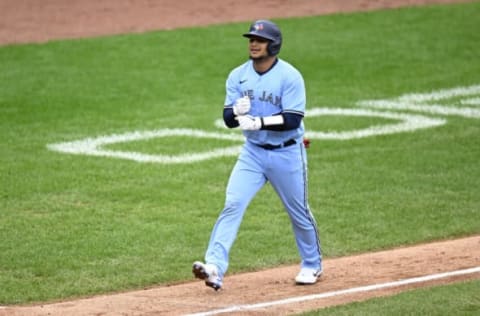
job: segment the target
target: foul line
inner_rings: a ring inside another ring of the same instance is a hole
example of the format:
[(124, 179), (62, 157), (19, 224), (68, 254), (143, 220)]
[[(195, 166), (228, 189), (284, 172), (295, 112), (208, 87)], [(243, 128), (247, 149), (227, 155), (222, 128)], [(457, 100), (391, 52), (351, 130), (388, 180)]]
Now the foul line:
[(261, 303), (248, 305), (238, 305), (206, 312), (191, 314), (186, 315), (188, 316), (206, 316), (224, 313), (253, 310), (275, 306), (301, 302), (332, 297), (337, 296), (356, 293), (372, 291), (389, 288), (435, 280), (456, 276), (476, 273), (480, 272), (480, 266), (462, 270), (458, 270), (444, 273), (434, 274), (391, 282), (358, 287), (342, 290), (310, 295), (289, 298), (282, 300)]

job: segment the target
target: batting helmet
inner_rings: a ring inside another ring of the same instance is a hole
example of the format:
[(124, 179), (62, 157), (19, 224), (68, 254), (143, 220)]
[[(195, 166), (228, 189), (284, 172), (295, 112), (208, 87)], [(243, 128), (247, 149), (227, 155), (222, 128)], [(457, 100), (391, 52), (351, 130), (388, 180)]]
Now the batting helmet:
[(269, 55), (276, 55), (279, 53), (282, 43), (282, 36), (280, 30), (276, 24), (268, 20), (257, 20), (251, 24), (250, 28), (248, 33), (243, 34), (243, 36), (249, 38), (255, 36), (263, 38), (269, 40), (269, 43), (267, 48)]

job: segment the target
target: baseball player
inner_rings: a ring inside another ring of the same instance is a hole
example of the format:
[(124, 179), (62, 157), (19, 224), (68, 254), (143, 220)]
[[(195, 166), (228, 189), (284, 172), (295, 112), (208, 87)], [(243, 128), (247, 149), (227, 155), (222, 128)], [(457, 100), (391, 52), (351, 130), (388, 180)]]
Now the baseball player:
[(315, 284), (322, 271), (322, 257), (316, 222), (309, 208), (307, 189), (307, 160), (305, 147), (303, 142), (304, 130), (303, 119), (306, 103), (306, 95), (303, 77), (298, 70), (285, 61), (277, 57), (282, 44), (282, 35), (277, 25), (267, 20), (258, 20), (251, 25), (248, 33), (243, 34), (249, 41), (249, 60), (231, 71), (226, 82), (226, 96), (223, 116), (225, 124), (230, 128), (238, 127), (243, 130), (246, 141), (230, 176), (226, 191), (225, 205), (214, 226), (205, 256), (205, 263), (198, 261), (194, 262), (192, 270), (195, 277), (204, 280), (206, 285), (218, 291), (222, 286), (224, 276), (228, 268), (230, 250), (236, 238), (238, 230), (247, 207), (257, 193), (269, 181), (283, 203), (290, 218), (297, 246), (302, 260), (299, 272), (295, 279), (297, 284)]

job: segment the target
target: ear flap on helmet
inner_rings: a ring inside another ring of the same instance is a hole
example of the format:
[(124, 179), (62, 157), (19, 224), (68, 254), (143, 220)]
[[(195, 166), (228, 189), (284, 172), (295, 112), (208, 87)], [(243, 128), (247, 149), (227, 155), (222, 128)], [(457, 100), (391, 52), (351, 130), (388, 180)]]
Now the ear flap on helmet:
[(278, 55), (279, 52), (281, 47), (281, 39), (279, 40), (270, 41), (268, 47), (267, 46), (269, 55)]

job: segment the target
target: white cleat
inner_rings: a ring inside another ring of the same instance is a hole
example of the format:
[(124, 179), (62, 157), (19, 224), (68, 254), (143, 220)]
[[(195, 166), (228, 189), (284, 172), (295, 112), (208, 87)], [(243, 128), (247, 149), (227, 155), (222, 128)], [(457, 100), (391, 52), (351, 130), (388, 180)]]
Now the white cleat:
[(322, 273), (322, 269), (302, 268), (298, 274), (295, 279), (296, 283), (297, 284), (302, 285), (306, 285), (315, 284)]
[(192, 271), (195, 277), (202, 280), (205, 280), (205, 284), (210, 287), (217, 291), (222, 287), (222, 280), (218, 273), (218, 270), (216, 266), (211, 264), (205, 264), (201, 262), (197, 261), (193, 263)]

